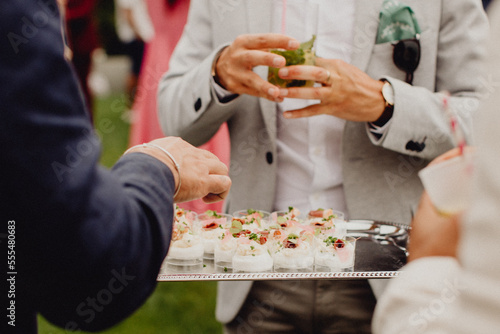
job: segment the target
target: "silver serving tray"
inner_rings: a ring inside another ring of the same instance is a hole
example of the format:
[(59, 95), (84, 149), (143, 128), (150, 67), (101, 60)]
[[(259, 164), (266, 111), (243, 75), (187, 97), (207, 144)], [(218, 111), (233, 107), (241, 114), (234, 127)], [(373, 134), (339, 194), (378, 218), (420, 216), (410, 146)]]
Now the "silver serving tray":
[(162, 267), (157, 279), (159, 281), (225, 281), (252, 280), (302, 280), (343, 279), (378, 279), (395, 277), (399, 275), (399, 269), (406, 264), (407, 253), (405, 248), (408, 240), (408, 234), (410, 227), (404, 224), (367, 220), (352, 220), (347, 223), (347, 234), (358, 238), (356, 252), (354, 270), (346, 272), (277, 272), (255, 273), (239, 273), (217, 272), (212, 260), (204, 260), (203, 265), (189, 271), (172, 269), (167, 266)]

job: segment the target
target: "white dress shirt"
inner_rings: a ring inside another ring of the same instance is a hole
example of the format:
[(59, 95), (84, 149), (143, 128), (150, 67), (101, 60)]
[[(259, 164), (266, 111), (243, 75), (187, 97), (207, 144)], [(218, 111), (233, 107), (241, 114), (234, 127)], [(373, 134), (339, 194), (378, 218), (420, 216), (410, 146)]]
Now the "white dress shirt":
[[(344, 212), (347, 216), (347, 210), (342, 183), (342, 168), (341, 164), (342, 144), (342, 137), (345, 120), (328, 115), (322, 115), (298, 119), (285, 119), (282, 115), (283, 111), (300, 108), (318, 102), (314, 100), (285, 99), (277, 108), (278, 118), (278, 166), (279, 170), (274, 210), (283, 210), (290, 206), (294, 206), (306, 214), (310, 209), (325, 208), (331, 208)], [(349, 0), (309, 0), (319, 4), (319, 11), (318, 34), (316, 42), (316, 52), (318, 56), (326, 58), (335, 58), (350, 62), (351, 58), (354, 26), (355, 1)]]

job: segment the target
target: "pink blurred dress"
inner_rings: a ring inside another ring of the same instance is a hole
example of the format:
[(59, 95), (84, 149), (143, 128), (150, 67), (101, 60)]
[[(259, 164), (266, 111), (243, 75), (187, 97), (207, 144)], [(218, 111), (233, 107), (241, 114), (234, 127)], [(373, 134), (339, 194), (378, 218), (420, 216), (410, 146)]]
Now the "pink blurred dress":
[[(170, 57), (181, 35), (186, 22), (189, 5), (189, 0), (180, 0), (172, 7), (167, 6), (167, 0), (146, 0), (149, 14), (155, 30), (155, 37), (146, 45), (144, 57), (133, 107), (132, 123), (130, 133), (130, 146), (148, 142), (154, 139), (165, 136), (161, 130), (157, 116), (157, 105), (156, 96), (158, 84), (161, 77), (167, 70)], [(219, 157), (222, 162), (229, 166), (229, 138), (226, 124), (224, 124), (210, 141), (199, 147), (210, 151)], [(180, 207), (200, 213), (210, 210), (222, 211), (223, 202), (211, 204), (205, 204), (201, 199), (192, 202), (180, 203)]]

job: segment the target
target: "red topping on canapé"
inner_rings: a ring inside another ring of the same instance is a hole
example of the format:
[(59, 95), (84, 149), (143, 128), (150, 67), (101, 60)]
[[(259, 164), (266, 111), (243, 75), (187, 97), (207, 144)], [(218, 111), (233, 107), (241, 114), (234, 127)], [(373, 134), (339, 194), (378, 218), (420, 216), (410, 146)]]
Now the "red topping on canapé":
[(334, 246), (333, 244), (334, 248), (343, 248), (345, 245), (344, 241), (340, 240), (342, 239), (337, 239), (334, 244)]
[(237, 221), (241, 223), (242, 225), (245, 224), (245, 220), (241, 218), (232, 217), (234, 218), (231, 220), (236, 221)]
[(239, 232), (234, 235), (234, 237), (239, 238), (237, 237), (248, 235), (252, 233), (250, 230), (243, 230)]
[(218, 218), (214, 219), (208, 219), (201, 222), (203, 229), (208, 230), (217, 228), (224, 225), (226, 223), (226, 219), (224, 218)]
[(323, 216), (323, 211), (325, 210), (312, 210), (309, 212), (309, 216), (311, 217), (315, 217), (322, 218)]
[(214, 222), (211, 222), (207, 224), (202, 228), (207, 229), (214, 229), (218, 227), (220, 225)]
[(270, 232), (267, 230), (262, 231), (258, 232), (262, 235), (266, 237), (268, 237)]
[(283, 247), (286, 248), (296, 248), (297, 246), (297, 244), (292, 242), (288, 240), (284, 240), (283, 243)]

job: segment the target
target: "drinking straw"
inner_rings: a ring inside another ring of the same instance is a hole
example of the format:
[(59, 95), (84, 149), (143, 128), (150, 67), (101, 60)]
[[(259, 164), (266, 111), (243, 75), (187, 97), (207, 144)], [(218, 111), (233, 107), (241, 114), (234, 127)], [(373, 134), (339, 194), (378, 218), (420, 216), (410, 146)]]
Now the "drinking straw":
[(282, 34), (286, 34), (286, 16), (287, 4), (287, 0), (283, 0), (282, 3), (282, 11), (281, 28), (281, 32)]
[(449, 93), (446, 93), (443, 97), (443, 107), (449, 118), (451, 130), (453, 136), (457, 146), (458, 146), (460, 155), (463, 154), (466, 143), (465, 137), (460, 127), (457, 119), (455, 114), (451, 110), (449, 106)]

